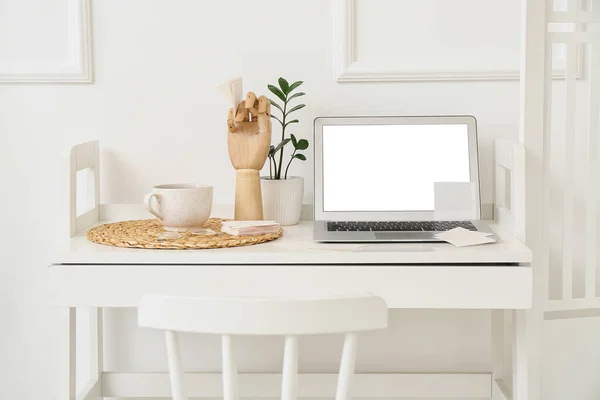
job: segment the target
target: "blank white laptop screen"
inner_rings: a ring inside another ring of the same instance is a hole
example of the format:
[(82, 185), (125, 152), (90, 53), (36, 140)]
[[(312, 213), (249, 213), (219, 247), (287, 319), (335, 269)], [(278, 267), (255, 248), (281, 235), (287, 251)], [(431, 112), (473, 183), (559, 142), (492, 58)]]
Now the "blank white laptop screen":
[(322, 132), (323, 148), (323, 208), (325, 212), (338, 211), (388, 211), (434, 211), (434, 182), (470, 182), (468, 126), (463, 124), (429, 125), (325, 125)]

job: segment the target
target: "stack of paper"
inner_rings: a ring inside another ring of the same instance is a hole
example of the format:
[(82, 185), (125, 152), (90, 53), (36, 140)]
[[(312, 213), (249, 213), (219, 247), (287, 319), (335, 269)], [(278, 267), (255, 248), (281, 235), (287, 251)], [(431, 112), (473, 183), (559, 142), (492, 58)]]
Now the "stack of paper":
[(260, 235), (279, 232), (280, 226), (276, 221), (226, 221), (222, 223), (221, 231), (230, 235), (237, 236)]
[(457, 247), (471, 246), (497, 242), (493, 237), (489, 237), (494, 234), (484, 232), (472, 231), (459, 227), (458, 227), (451, 230), (439, 233), (435, 235), (436, 238), (452, 244)]

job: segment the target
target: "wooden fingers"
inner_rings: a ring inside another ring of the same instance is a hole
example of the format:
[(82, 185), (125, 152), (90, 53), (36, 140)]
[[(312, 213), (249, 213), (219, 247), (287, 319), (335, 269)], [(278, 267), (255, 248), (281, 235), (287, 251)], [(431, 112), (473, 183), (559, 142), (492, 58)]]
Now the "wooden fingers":
[(257, 99), (257, 98), (254, 92), (248, 92), (245, 103), (245, 107), (248, 109), (255, 107), (255, 103)]
[(256, 94), (252, 92), (248, 92), (246, 99), (239, 104), (236, 111), (230, 108), (228, 115), (228, 129), (230, 133), (236, 132), (239, 127), (238, 123), (247, 122), (256, 122), (258, 125), (258, 131), (261, 133), (271, 132), (270, 114), (271, 110), (271, 105), (267, 97), (263, 95), (257, 98)]
[(262, 98), (266, 96), (261, 96), (257, 98), (254, 92), (249, 92), (247, 95), (245, 103), (245, 107), (249, 110), (250, 114), (250, 118), (251, 120), (255, 120), (259, 113), (261, 113), (260, 109), (261, 101), (260, 103), (260, 98)]
[(257, 118), (258, 124), (258, 133), (260, 134), (271, 133), (271, 123), (270, 118), (267, 114), (263, 113), (262, 114), (258, 114)]
[(261, 114), (266, 113), (269, 102), (269, 101), (266, 96), (262, 95), (258, 98), (258, 113)]
[(233, 108), (230, 108), (228, 114), (227, 124), (228, 126), (228, 130), (230, 133), (234, 133), (236, 131), (235, 120), (235, 116)]
[(242, 101), (239, 105), (237, 111), (235, 118), (235, 121), (238, 122), (248, 121), (249, 119), (249, 115), (248, 110), (245, 106), (245, 102)]

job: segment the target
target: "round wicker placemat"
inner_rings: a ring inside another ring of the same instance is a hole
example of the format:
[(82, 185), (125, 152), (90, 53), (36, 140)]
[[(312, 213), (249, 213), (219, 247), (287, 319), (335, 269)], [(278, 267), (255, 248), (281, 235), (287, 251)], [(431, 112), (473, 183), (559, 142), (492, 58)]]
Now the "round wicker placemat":
[(119, 247), (154, 249), (173, 249), (182, 250), (223, 248), (254, 245), (274, 240), (282, 236), (284, 229), (280, 229), (278, 233), (253, 236), (232, 236), (221, 232), (222, 221), (226, 219), (210, 218), (202, 227), (211, 229), (217, 233), (216, 235), (195, 235), (188, 232), (182, 232), (181, 237), (174, 239), (159, 238), (160, 234), (165, 232), (159, 220), (133, 220), (101, 225), (90, 229), (87, 233), (87, 237), (90, 241), (101, 244)]

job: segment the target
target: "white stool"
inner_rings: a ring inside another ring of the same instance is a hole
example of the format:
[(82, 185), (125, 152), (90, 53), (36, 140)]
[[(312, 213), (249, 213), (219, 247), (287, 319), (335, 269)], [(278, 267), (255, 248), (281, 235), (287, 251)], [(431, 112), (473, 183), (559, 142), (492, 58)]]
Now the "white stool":
[(354, 370), (357, 342), (357, 332), (387, 328), (388, 309), (383, 299), (370, 295), (334, 298), (302, 300), (245, 298), (200, 298), (159, 295), (146, 295), (141, 300), (138, 313), (139, 326), (165, 330), (172, 395), (174, 400), (188, 400), (187, 393), (183, 385), (183, 374), (178, 343), (177, 332), (187, 332), (222, 335), (223, 387), (224, 400), (239, 400), (236, 363), (232, 335), (285, 335), (285, 347), (283, 365), (282, 400), (295, 400), (297, 391), (298, 335), (345, 333), (344, 344), (340, 365), (336, 395), (336, 400), (346, 400), (350, 398), (350, 388)]

